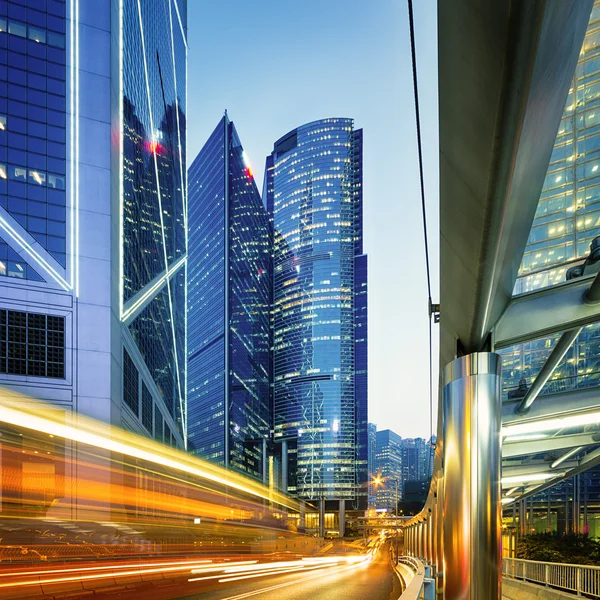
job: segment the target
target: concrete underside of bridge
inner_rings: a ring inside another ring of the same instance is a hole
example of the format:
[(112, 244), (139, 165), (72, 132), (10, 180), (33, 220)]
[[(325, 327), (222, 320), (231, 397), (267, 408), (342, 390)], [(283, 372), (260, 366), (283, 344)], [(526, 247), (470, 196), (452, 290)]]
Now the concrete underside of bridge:
[(440, 294), (441, 316), (440, 364), (442, 368), (458, 354), (489, 349), (490, 332), (509, 303), (540, 195), (556, 135), (591, 11), (593, 0), (561, 1), (515, 1), (446, 0), (438, 2), (440, 160)]

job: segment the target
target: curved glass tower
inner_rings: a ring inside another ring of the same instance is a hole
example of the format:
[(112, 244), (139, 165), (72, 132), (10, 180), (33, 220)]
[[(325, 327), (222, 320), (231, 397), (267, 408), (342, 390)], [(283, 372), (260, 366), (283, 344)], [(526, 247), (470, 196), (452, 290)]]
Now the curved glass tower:
[(352, 119), (332, 118), (309, 123), (290, 132), (275, 143), (274, 151), (267, 160), (266, 190), (268, 207), (274, 227), (273, 273), (274, 441), (282, 444), (283, 487), (300, 498), (316, 500), (366, 500), (367, 459), (366, 320), (366, 258), (362, 253), (362, 130), (354, 131)]

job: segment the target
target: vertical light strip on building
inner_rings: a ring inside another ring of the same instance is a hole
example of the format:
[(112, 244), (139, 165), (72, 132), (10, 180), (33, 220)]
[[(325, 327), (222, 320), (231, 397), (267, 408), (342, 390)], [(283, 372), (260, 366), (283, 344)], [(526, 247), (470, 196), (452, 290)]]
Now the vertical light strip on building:
[[(186, 283), (187, 281), (188, 230), (188, 222), (186, 192), (186, 184), (184, 176), (183, 159), (181, 144), (181, 129), (179, 115), (179, 108), (174, 41), (173, 23), (172, 14), (171, 1), (169, 1), (169, 15), (174, 86), (175, 92), (175, 108), (177, 127), (181, 190), (183, 213), (185, 244), (185, 259), (186, 263), (184, 267), (185, 277)], [(187, 401), (183, 403), (185, 414), (185, 418), (182, 424), (184, 444), (187, 450)], [(187, 357), (187, 310), (184, 310), (184, 357)], [(184, 370), (184, 392), (187, 397), (187, 367)], [(185, 305), (187, 308), (187, 283), (184, 288)], [(185, 43), (185, 37), (183, 27), (181, 33)], [(187, 44), (185, 44), (186, 56), (187, 61)], [(172, 0), (175, 4), (177, 0)]]
[(119, 205), (119, 314), (121, 319), (123, 319), (124, 300), (124, 219), (123, 215), (124, 211), (124, 99), (123, 65), (124, 51), (123, 30), (124, 8), (123, 4), (124, 0), (119, 0), (119, 95), (118, 99), (119, 105)]
[[(173, 349), (179, 396), (180, 413), (182, 421), (182, 431), (187, 430), (183, 405), (178, 356), (176, 344), (176, 337), (174, 319), (173, 303), (170, 286), (167, 282), (167, 288), (171, 321), (171, 327), (173, 338)], [(152, 137), (154, 142), (154, 124), (148, 70), (144, 31), (141, 4), (141, 0), (137, 0), (139, 22), (143, 56), (143, 60), (148, 102), (150, 125)], [(161, 192), (157, 157), (156, 152), (152, 152), (155, 167), (156, 181), (156, 186), (159, 208), (163, 252), (165, 264), (165, 269), (168, 269), (168, 259), (164, 226), (163, 212)]]

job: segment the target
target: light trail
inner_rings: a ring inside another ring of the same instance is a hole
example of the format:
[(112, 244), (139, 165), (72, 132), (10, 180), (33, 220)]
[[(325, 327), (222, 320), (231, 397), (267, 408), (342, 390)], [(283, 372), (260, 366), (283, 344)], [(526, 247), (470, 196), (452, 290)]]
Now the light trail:
[(214, 465), (181, 451), (173, 449), (148, 439), (80, 415), (73, 415), (56, 409), (10, 390), (3, 390), (0, 399), (0, 421), (22, 428), (59, 437), (69, 441), (81, 443), (105, 451), (110, 451), (189, 474), (263, 500), (268, 500), (294, 510), (299, 510), (299, 504), (281, 493), (275, 492), (263, 485)]
[[(318, 575), (314, 573), (309, 576), (284, 583), (271, 586), (225, 598), (222, 600), (242, 600), (242, 599), (262, 594), (305, 582), (317, 579)], [(356, 568), (355, 564), (338, 567), (331, 567), (331, 570), (327, 570), (327, 575), (332, 576)]]
[[(130, 564), (120, 565), (74, 568), (64, 569), (50, 569), (34, 571), (28, 571), (5, 573), (0, 573), (0, 577), (15, 577), (22, 576), (45, 575), (49, 573), (60, 573), (81, 572), (96, 571), (112, 569), (123, 569), (132, 568)], [(157, 567), (161, 566), (190, 565), (197, 565), (201, 563), (212, 563), (212, 560), (191, 560), (187, 561), (152, 563), (140, 563), (135, 566), (142, 568)]]
[[(15, 587), (20, 587), (34, 585), (47, 585), (59, 583), (98, 580), (110, 578), (116, 578), (134, 575), (140, 575), (158, 573), (170, 573), (180, 571), (187, 571), (190, 567), (197, 566), (206, 561), (198, 561), (195, 563), (190, 563), (173, 566), (162, 566), (159, 568), (153, 568), (131, 569), (131, 565), (126, 565), (131, 570), (127, 571), (101, 573), (94, 574), (64, 577), (53, 577), (45, 579), (39, 579), (5, 583), (0, 584), (0, 588)], [(255, 561), (239, 561), (241, 562), (223, 563), (219, 569), (222, 571), (227, 566), (249, 564), (257, 562)], [(49, 575), (52, 571), (44, 573)]]

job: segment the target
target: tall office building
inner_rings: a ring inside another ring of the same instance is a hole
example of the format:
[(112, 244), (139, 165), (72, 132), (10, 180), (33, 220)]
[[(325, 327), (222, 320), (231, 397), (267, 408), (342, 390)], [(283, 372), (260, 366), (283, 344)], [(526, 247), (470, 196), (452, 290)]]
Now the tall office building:
[(376, 460), (377, 454), (377, 431), (376, 424), (372, 423), (368, 423), (368, 508), (375, 508), (376, 502), (376, 488), (374, 482), (378, 474), (377, 471), (377, 464)]
[(366, 507), (368, 466), (367, 406), (367, 264), (362, 245), (362, 130), (354, 130), (352, 119), (332, 118), (301, 125), (277, 141), (267, 163), (265, 188), (267, 204), (274, 229), (273, 274), (273, 374), (274, 442), (281, 445), (283, 488), (302, 499), (351, 501), (349, 508)]
[(225, 114), (189, 169), (189, 183), (188, 382), (189, 449), (201, 456), (260, 479), (267, 478), (267, 444), (270, 428), (270, 315), (270, 231), (268, 218), (234, 125)]
[[(517, 294), (565, 282), (567, 269), (582, 262), (589, 253), (591, 241), (600, 235), (600, 46), (600, 2), (596, 1), (592, 11), (590, 21), (558, 131), (555, 144), (533, 224), (523, 257), (514, 293)], [(595, 324), (584, 328), (542, 392), (547, 393), (598, 385), (600, 369), (600, 324)], [(525, 391), (545, 362), (559, 336), (552, 336), (503, 350), (503, 376), (505, 393), (517, 394), (520, 381)]]
[(68, 411), (77, 411), (183, 447), (185, 438), (185, 319), (186, 203), (185, 198), (186, 4), (184, 0), (82, 0), (10, 1), (0, 3), (0, 352), (0, 383), (58, 404)]
[(398, 501), (402, 499), (403, 485), (403, 459), (404, 451), (402, 438), (389, 429), (376, 432), (376, 448), (375, 467), (380, 483), (374, 486), (376, 501), (376, 509), (396, 512), (396, 485), (398, 493)]

